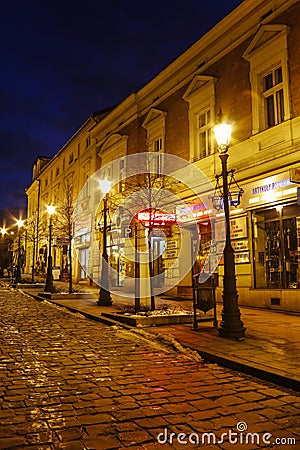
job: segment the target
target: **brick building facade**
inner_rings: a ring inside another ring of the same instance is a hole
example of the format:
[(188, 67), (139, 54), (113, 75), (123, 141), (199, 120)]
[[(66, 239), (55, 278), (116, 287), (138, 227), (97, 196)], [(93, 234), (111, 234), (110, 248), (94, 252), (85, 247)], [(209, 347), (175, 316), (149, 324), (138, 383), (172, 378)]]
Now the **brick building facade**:
[[(28, 223), (33, 220), (46, 221), (45, 208), (47, 204), (61, 202), (62, 185), (68, 179), (75, 200), (89, 178), (100, 168), (118, 159), (141, 152), (153, 152), (169, 154), (182, 158), (202, 171), (214, 186), (221, 167), (212, 130), (220, 118), (233, 124), (232, 138), (229, 153), (229, 169), (235, 169), (235, 178), (244, 191), (240, 205), (231, 209), (233, 234), (232, 239), (236, 257), (237, 282), (241, 304), (295, 311), (300, 311), (300, 207), (297, 202), (300, 137), (300, 73), (299, 69), (300, 3), (295, 0), (245, 0), (236, 8), (146, 85), (116, 106), (92, 115), (46, 166), (35, 174), (31, 186), (27, 189), (28, 201)], [(74, 280), (87, 279), (90, 274), (90, 252), (89, 235), (95, 228), (96, 215), (88, 217), (88, 225), (83, 221), (78, 235), (74, 237)], [(190, 274), (178, 282), (170, 291), (171, 295), (190, 295), (191, 278)], [(41, 228), (35, 254), (28, 258), (27, 264), (44, 254), (40, 248), (46, 249), (47, 235)], [(61, 238), (56, 245), (56, 265), (62, 268), (65, 249)], [(197, 222), (201, 242), (201, 235), (206, 230), (207, 216)], [(116, 267), (122, 273), (121, 286), (126, 276), (126, 268)], [(193, 198), (188, 199), (183, 192), (182, 197), (187, 204), (193, 205)], [(223, 273), (222, 260), (217, 271)], [(167, 258), (159, 254), (166, 264)], [(220, 281), (218, 297), (222, 289)]]

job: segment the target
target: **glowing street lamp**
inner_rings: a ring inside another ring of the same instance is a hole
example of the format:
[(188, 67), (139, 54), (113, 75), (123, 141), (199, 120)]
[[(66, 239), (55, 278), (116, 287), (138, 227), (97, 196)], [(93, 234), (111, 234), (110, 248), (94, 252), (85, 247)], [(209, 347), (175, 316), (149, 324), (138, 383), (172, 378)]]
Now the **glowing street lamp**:
[(48, 260), (47, 269), (46, 282), (44, 290), (44, 292), (48, 292), (53, 293), (54, 291), (53, 277), (52, 268), (52, 232), (53, 226), (52, 221), (52, 217), (55, 212), (55, 206), (51, 205), (49, 205), (48, 207), (47, 205), (47, 210), (49, 217), (49, 234), (48, 255)]
[(229, 205), (230, 195), (228, 185), (228, 173), (227, 168), (228, 150), (230, 142), (232, 127), (228, 124), (222, 123), (214, 127), (214, 132), (217, 143), (219, 155), (222, 163), (222, 169), (223, 191), (222, 196), (225, 216), (226, 234), (226, 241), (223, 254), (224, 254), (223, 300), (222, 319), (219, 329), (219, 333), (221, 337), (238, 339), (244, 337), (245, 329), (240, 318), (240, 312), (238, 306), (238, 294), (236, 286), (236, 281), (234, 255), (234, 251), (231, 244), (229, 210)]
[(108, 198), (109, 192), (111, 188), (111, 181), (107, 180), (101, 180), (99, 183), (100, 189), (104, 195), (103, 202), (103, 240), (102, 259), (101, 280), (101, 284), (98, 301), (97, 300), (97, 305), (108, 306), (112, 305), (112, 301), (109, 289), (108, 264), (107, 241), (107, 225), (108, 203)]

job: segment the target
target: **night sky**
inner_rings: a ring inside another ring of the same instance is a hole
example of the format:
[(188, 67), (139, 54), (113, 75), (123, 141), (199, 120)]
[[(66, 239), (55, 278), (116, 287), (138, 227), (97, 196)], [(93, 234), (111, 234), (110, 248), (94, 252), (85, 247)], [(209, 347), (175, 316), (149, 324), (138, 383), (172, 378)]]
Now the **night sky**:
[(0, 189), (1, 194), (0, 209), (26, 207), (25, 188), (31, 184), (32, 166), (38, 155), (53, 156), (93, 112), (117, 103), (138, 90), (187, 49), (222, 18), (239, 4), (242, 0), (154, 0), (147, 2), (116, 0), (105, 1), (101, 0), (72, 1), (66, 0), (0, 0), (0, 41), (1, 55), (0, 88), (0, 132), (1, 166)]

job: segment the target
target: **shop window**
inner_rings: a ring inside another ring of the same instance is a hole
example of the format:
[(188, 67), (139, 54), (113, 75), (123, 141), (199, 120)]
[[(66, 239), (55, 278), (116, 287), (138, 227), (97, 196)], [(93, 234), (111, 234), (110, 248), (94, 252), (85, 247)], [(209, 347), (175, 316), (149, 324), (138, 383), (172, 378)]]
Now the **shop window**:
[(199, 276), (203, 270), (207, 270), (206, 262), (210, 251), (212, 239), (212, 235), (211, 222), (207, 221), (198, 223), (199, 243), (199, 250), (194, 264), (193, 271), (194, 276), (199, 277)]
[(254, 252), (255, 284), (255, 288), (300, 288), (300, 259), (298, 256), (298, 248), (300, 245), (300, 206), (294, 205), (289, 205), (282, 208), (272, 208), (258, 211), (253, 214)]

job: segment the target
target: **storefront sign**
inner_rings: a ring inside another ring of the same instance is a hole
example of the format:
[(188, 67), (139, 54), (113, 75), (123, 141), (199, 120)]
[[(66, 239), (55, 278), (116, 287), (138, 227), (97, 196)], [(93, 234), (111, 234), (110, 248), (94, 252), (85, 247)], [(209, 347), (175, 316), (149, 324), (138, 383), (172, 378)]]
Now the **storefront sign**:
[(139, 211), (137, 214), (137, 219), (141, 222), (151, 223), (155, 225), (163, 225), (173, 223), (177, 222), (176, 221), (176, 214), (171, 213), (167, 213), (155, 211), (151, 212), (152, 211)]
[(58, 266), (54, 266), (52, 269), (52, 273), (53, 279), (54, 281), (58, 281), (60, 278), (60, 267)]
[(290, 169), (290, 181), (294, 183), (300, 183), (300, 168), (294, 168)]
[(172, 259), (172, 258), (174, 259), (178, 257), (178, 249), (173, 249), (175, 250), (168, 250), (163, 253), (163, 258)]
[(249, 252), (237, 252), (239, 253), (234, 253), (235, 262), (236, 264), (249, 263), (250, 261), (250, 259)]
[[(247, 183), (243, 185), (244, 192), (242, 198), (241, 204), (244, 208), (251, 207), (255, 207), (255, 206), (283, 200), (283, 199), (292, 197), (296, 198), (297, 188), (293, 176), (291, 176), (291, 171), (286, 171), (279, 174), (264, 178), (253, 183)], [(298, 171), (300, 171), (299, 167)]]
[(242, 216), (244, 217), (234, 218), (236, 219), (230, 219), (231, 233), (231, 239), (239, 239), (247, 237), (247, 220), (246, 216)]
[(167, 240), (166, 243), (166, 250), (177, 249), (178, 247), (178, 241), (176, 240)]
[(232, 245), (233, 249), (235, 252), (244, 251), (248, 251), (249, 249), (249, 242), (246, 238), (246, 240), (236, 240), (232, 241)]
[(165, 259), (163, 262), (163, 267), (166, 269), (173, 268), (177, 268), (179, 267), (179, 263), (178, 259)]
[(291, 185), (291, 182), (289, 178), (277, 181), (273, 181), (259, 186), (254, 186), (252, 189), (252, 194), (255, 195), (268, 192), (274, 190), (280, 189), (287, 186)]

